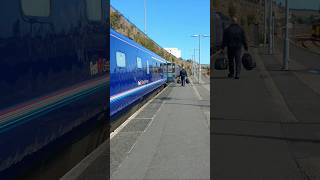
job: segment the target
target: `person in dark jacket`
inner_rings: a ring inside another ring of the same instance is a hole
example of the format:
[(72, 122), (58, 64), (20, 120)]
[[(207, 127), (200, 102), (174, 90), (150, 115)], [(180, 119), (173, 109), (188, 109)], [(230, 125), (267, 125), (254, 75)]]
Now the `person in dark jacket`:
[(187, 73), (186, 71), (183, 66), (182, 69), (180, 71), (181, 85), (184, 86), (185, 86), (185, 81), (186, 83), (185, 79), (186, 81)]
[[(248, 51), (248, 47), (246, 38), (245, 33), (242, 27), (237, 23), (237, 20), (234, 16), (233, 21), (233, 22), (229, 27), (224, 30), (223, 35), (222, 50), (223, 52), (225, 47), (227, 47), (228, 51), (229, 67), (229, 72), (228, 77), (232, 79), (235, 75), (235, 79), (240, 79), (241, 63), (241, 58), (242, 48), (243, 46), (246, 51)], [(234, 67), (234, 61), (235, 63), (236, 67), (235, 69)], [(236, 71), (234, 74), (234, 68)]]

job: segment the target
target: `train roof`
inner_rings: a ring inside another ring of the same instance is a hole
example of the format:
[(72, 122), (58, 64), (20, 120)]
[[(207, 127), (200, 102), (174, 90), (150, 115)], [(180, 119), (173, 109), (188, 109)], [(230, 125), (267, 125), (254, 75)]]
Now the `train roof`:
[(143, 46), (139, 44), (133, 40), (122, 34), (118, 32), (111, 28), (110, 29), (110, 35), (111, 35), (128, 44), (145, 52), (146, 53), (147, 53), (152, 56), (152, 58), (163, 63), (171, 63), (171, 62), (164, 59), (155, 53), (151, 51)]

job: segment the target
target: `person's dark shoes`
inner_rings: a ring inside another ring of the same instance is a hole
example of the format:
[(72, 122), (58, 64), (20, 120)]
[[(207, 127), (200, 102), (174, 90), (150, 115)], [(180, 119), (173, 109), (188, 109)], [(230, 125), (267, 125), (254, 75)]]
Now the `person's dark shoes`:
[(235, 79), (240, 79), (240, 77), (236, 76)]
[(233, 78), (235, 76), (233, 74), (229, 73), (228, 76), (228, 78)]

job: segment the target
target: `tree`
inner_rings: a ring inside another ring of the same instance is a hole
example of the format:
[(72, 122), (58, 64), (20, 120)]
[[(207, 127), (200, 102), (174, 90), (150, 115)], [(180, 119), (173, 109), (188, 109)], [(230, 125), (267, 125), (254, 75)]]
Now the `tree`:
[(116, 12), (111, 12), (110, 17), (111, 27), (115, 29), (119, 29), (120, 27), (120, 23), (121, 15)]

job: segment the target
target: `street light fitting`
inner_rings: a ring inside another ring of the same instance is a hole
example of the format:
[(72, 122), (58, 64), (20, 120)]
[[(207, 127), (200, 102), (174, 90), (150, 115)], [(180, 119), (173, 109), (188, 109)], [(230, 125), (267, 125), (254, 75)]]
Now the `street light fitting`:
[(208, 35), (196, 34), (191, 36), (192, 37), (198, 37), (199, 41), (199, 67), (198, 78), (198, 82), (200, 85), (200, 80), (201, 76), (200, 75), (201, 71), (201, 67), (200, 56), (201, 58), (200, 44), (201, 37), (210, 37)]

